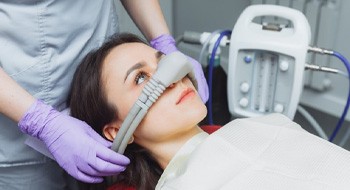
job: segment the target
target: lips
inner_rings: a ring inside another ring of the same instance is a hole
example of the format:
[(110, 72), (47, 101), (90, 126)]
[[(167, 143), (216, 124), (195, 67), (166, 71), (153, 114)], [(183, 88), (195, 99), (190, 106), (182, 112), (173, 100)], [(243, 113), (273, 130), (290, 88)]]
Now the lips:
[(194, 90), (190, 88), (188, 88), (184, 90), (180, 95), (176, 102), (176, 105), (180, 103), (186, 99), (194, 94)]

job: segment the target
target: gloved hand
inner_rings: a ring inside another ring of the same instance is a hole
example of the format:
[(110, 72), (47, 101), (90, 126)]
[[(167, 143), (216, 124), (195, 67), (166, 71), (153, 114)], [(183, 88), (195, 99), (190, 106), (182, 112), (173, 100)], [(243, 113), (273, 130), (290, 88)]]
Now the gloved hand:
[[(194, 68), (195, 77), (197, 81), (198, 85), (198, 92), (201, 98), (204, 103), (208, 101), (209, 96), (209, 92), (207, 82), (204, 75), (202, 67), (200, 63), (194, 59), (190, 57), (188, 57)], [(178, 50), (175, 43), (175, 39), (170, 35), (166, 34), (164, 34), (150, 41), (151, 46), (165, 54), (168, 54)]]
[(115, 152), (110, 149), (111, 143), (104, 139), (98, 134), (88, 125), (86, 123), (65, 114), (59, 112), (40, 101), (36, 101), (23, 116), (18, 124), (21, 130), (21, 131), (39, 139), (44, 142), (53, 156), (60, 166), (66, 170), (72, 176), (79, 180), (90, 183), (98, 183), (103, 181), (102, 175), (103, 176), (115, 175), (125, 170), (126, 166), (130, 162), (128, 158)]

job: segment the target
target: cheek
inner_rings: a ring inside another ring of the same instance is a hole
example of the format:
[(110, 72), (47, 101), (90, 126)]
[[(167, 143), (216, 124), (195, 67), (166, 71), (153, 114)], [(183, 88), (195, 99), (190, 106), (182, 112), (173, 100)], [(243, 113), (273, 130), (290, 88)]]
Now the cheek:
[(194, 100), (187, 106), (177, 106), (172, 102), (165, 100), (167, 99), (157, 101), (151, 108), (146, 115), (142, 122), (139, 126), (135, 132), (136, 138), (142, 139), (157, 140), (161, 140), (168, 137), (171, 135), (179, 133), (183, 130), (188, 130), (188, 128), (194, 127), (206, 116), (207, 110), (205, 106), (202, 102), (198, 96), (198, 100)]
[[(122, 119), (123, 120), (125, 119), (132, 107), (134, 105), (138, 98), (140, 93), (141, 93), (141, 90), (135, 89), (123, 89), (125, 90), (119, 92), (121, 93), (120, 95), (117, 99), (116, 97), (116, 106), (118, 109), (118, 117)], [(126, 93), (123, 93), (124, 92)]]
[(163, 103), (159, 101), (152, 105), (152, 106), (148, 111), (146, 115), (138, 127), (135, 132), (135, 136), (140, 138), (141, 139), (155, 139), (159, 138), (165, 134), (169, 132), (169, 121), (171, 124), (171, 118), (176, 117), (169, 108), (168, 106), (163, 106), (167, 104), (161, 104)]

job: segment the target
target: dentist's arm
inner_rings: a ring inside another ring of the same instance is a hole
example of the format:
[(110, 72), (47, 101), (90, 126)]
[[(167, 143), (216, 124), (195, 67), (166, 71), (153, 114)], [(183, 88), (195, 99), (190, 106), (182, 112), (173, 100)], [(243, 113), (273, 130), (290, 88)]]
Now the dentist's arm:
[(86, 123), (64, 114), (57, 111), (50, 106), (43, 103), (37, 100), (21, 87), (0, 68), (0, 113), (5, 115), (11, 119), (18, 123), (20, 130), (25, 133), (37, 138), (44, 142), (60, 166), (66, 170), (71, 175), (77, 179), (86, 182), (93, 183), (100, 182), (104, 179), (101, 176), (113, 175), (125, 170), (125, 166), (129, 163), (129, 159), (121, 155), (116, 153), (108, 148), (112, 144), (105, 140), (94, 131)]
[[(168, 54), (178, 50), (175, 43), (175, 39), (171, 36), (159, 4), (159, 0), (121, 0), (123, 5), (137, 26), (148, 40), (149, 40), (152, 47), (164, 53), (164, 54)], [(194, 69), (195, 76), (198, 84), (198, 91), (204, 103), (208, 100), (209, 96), (208, 86), (203, 72), (201, 64), (194, 59), (189, 57)]]
[(161, 9), (159, 4), (159, 0), (121, 0), (121, 2), (127, 11), (134, 22), (140, 30), (149, 41), (161, 35), (166, 34), (170, 34), (168, 27), (164, 18), (163, 13)]
[(0, 68), (0, 102), (0, 113), (5, 115), (11, 119), (17, 122), (18, 122), (31, 105), (35, 102), (35, 98), (32, 96), (22, 88), (11, 78), (4, 72), (2, 68)]

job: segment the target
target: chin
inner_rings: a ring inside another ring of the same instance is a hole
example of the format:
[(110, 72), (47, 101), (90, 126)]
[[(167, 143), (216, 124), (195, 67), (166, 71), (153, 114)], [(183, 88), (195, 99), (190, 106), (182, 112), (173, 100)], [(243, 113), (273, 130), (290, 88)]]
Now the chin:
[(198, 122), (198, 123), (202, 121), (207, 115), (207, 109), (206, 106), (201, 116), (201, 118)]
[(196, 121), (196, 125), (197, 124), (205, 118), (207, 114), (207, 109), (205, 105), (203, 104), (199, 106), (197, 106), (194, 108), (189, 109), (191, 110), (190, 113), (186, 112), (186, 115), (190, 116), (190, 117)]

